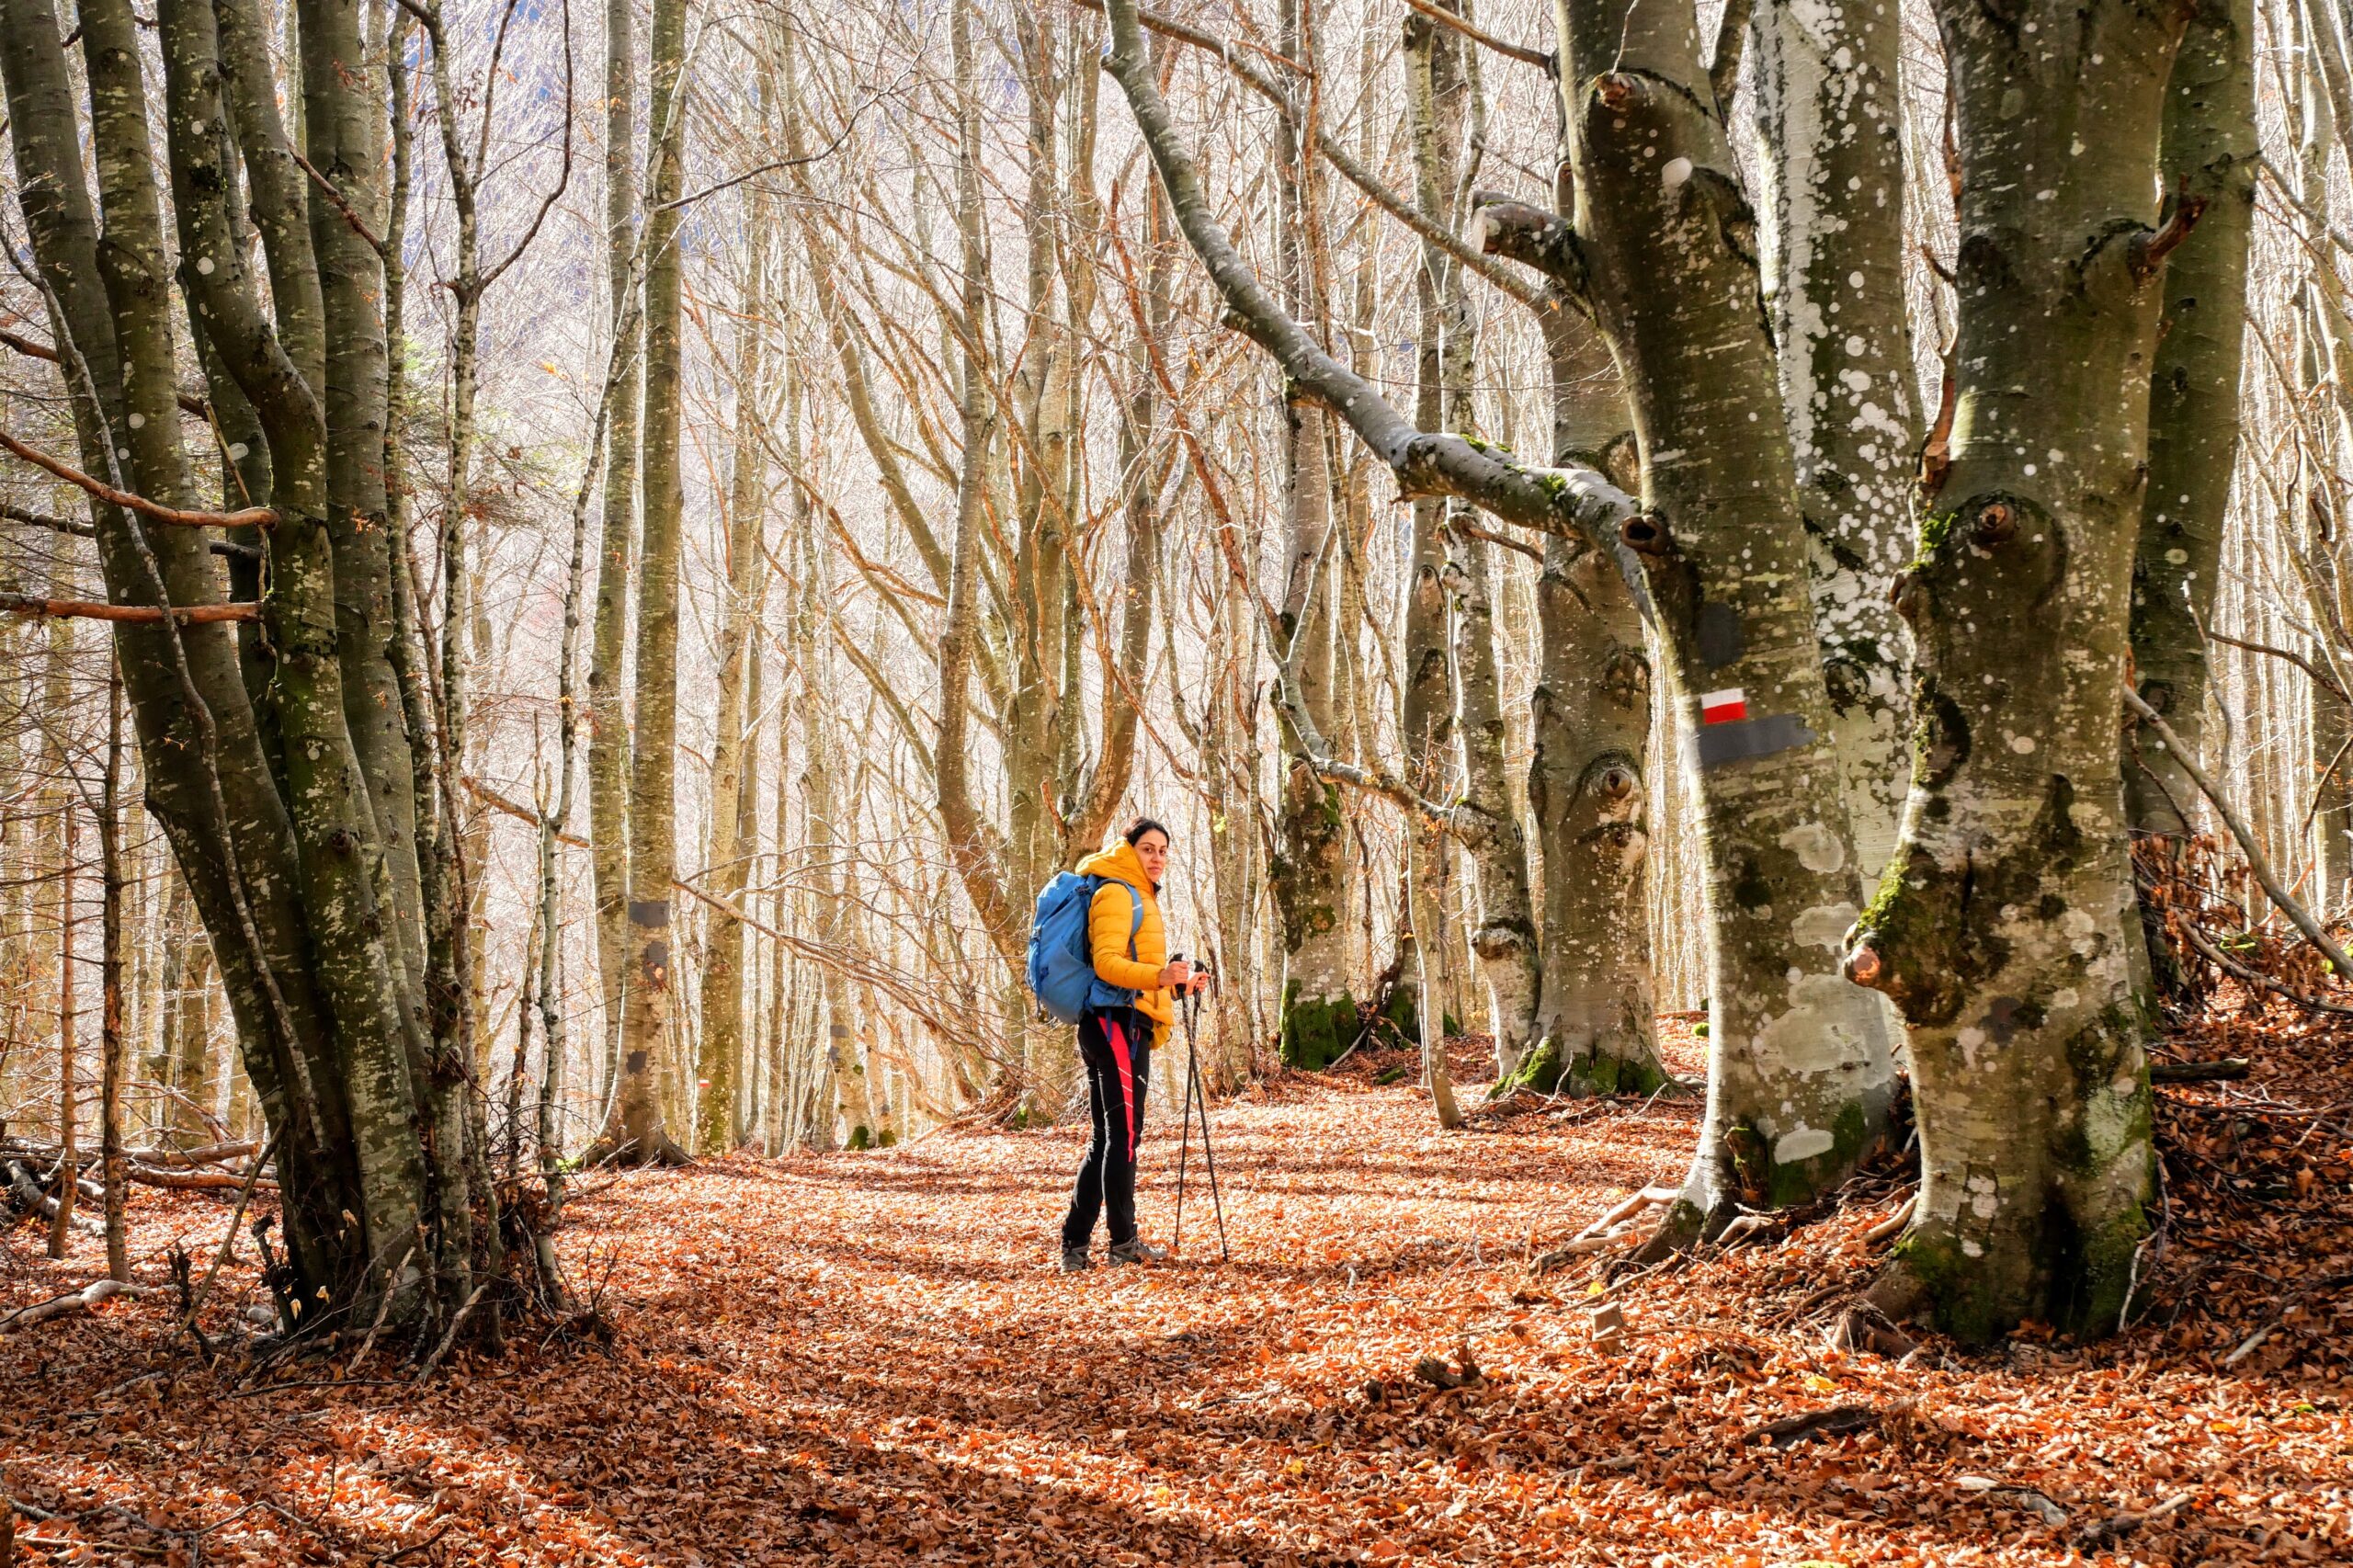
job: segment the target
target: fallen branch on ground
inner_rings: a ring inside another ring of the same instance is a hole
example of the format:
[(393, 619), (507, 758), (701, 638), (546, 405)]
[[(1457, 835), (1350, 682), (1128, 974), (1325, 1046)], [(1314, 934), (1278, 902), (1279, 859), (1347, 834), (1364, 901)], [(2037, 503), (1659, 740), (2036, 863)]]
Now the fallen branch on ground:
[(2353, 1283), (2353, 1273), (2338, 1273), (2317, 1279), (2293, 1292), (2282, 1301), (2279, 1311), (2271, 1320), (2243, 1342), (2222, 1359), (2220, 1364), (2222, 1369), (2232, 1368), (2251, 1355), (2264, 1344), (2306, 1297), (2317, 1291), (2331, 1290)]
[[(133, 1183), (167, 1190), (233, 1190), (244, 1187), (247, 1174), (221, 1170), (190, 1171), (160, 1169), (137, 1163), (126, 1165), (126, 1175)], [(278, 1191), (278, 1182), (265, 1176), (256, 1184), (263, 1190)]]
[(1874, 1406), (1857, 1404), (1847, 1404), (1780, 1418), (1753, 1429), (1745, 1436), (1750, 1442), (1758, 1437), (1768, 1438), (1776, 1449), (1786, 1449), (1817, 1436), (1840, 1436), (1862, 1431), (1879, 1424), (1879, 1413)]
[(9, 1333), (59, 1318), (89, 1312), (117, 1294), (137, 1296), (142, 1292), (140, 1287), (108, 1278), (96, 1280), (79, 1291), (67, 1293), (23, 1309), (0, 1320), (0, 1334)]
[[(59, 1212), (59, 1199), (43, 1191), (40, 1179), (20, 1163), (10, 1162), (7, 1166), (10, 1190), (17, 1209), (53, 1221)], [(86, 1234), (102, 1235), (105, 1230), (103, 1223), (87, 1218), (77, 1210), (69, 1218), (68, 1224)]]
[(2195, 1082), (2244, 1079), (2249, 1075), (2250, 1062), (2245, 1058), (2222, 1058), (2219, 1059), (2173, 1062), (2154, 1061), (2151, 1064), (2151, 1077), (2154, 1082)]

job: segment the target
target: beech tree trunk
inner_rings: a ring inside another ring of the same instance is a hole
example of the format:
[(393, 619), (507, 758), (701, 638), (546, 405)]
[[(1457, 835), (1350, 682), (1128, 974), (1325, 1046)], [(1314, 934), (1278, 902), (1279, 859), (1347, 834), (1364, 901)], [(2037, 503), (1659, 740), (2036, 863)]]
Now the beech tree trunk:
[(634, 0), (606, 0), (606, 274), (617, 364), (605, 443), (601, 543), (591, 642), (587, 778), (599, 978), (604, 997), (604, 1082), (597, 1086), (611, 1093), (620, 1068), (620, 1046), (629, 979), (628, 935), (629, 791), (632, 750), (623, 682), (636, 547), (636, 488), (642, 381), (639, 315), (631, 311), (631, 297), (640, 287), (636, 260)]
[(684, 1157), (667, 1131), (662, 1091), (663, 1056), (677, 1047), (671, 1036), (676, 984), (672, 884), (676, 877), (676, 652), (684, 499), (680, 438), (684, 400), (681, 213), (673, 204), (682, 194), (687, 105), (682, 86), (688, 0), (658, 0), (651, 21), (650, 137), (644, 248), (644, 393), (641, 459), (643, 490), (642, 552), (634, 578), (638, 589), (629, 821), (630, 868), (620, 1074), (600, 1150), (636, 1163)]
[[(1527, 788), (1542, 852), (1543, 883), (1540, 1000), (1533, 1047), (1506, 1084), (1572, 1094), (1654, 1093), (1668, 1076), (1656, 1055), (1647, 886), (1649, 792), (1643, 771), (1651, 724), (1652, 674), (1640, 611), (1611, 554), (1586, 539), (1548, 539), (1535, 596), (1541, 648), (1538, 683), (1530, 698), (1533, 750)], [(1628, 428), (1624, 397), (1606, 347), (1555, 285), (1542, 310), (1553, 392), (1552, 460), (1601, 467)]]
[(1810, 549), (1814, 619), (1831, 708), (1830, 741), (1837, 755), (1859, 872), (1868, 886), (1892, 850), (1907, 778), (1909, 636), (1885, 590), (1909, 556), (1914, 534), (1910, 482), (1921, 440), (1904, 290), (1904, 190), (1898, 74), (1902, 23), (1898, 8), (1870, 0), (1763, 0), (1752, 16), (1756, 114), (1770, 154), (1759, 161), (1771, 222), (1761, 267), (1779, 358), (1782, 399)]
[(2083, 1335), (2114, 1330), (2148, 1226), (2154, 1172), (2143, 1003), (2134, 981), (2140, 934), (2126, 848), (2118, 693), (2128, 676), (2131, 573), (2143, 511), (2150, 388), (2166, 256), (2197, 216), (2178, 194), (2155, 210), (2160, 135), (2184, 13), (2109, 0), (2080, 7), (2045, 0), (1999, 18), (1970, 0), (1942, 0), (1938, 11), (1950, 64), (1961, 190), (1951, 467), (1931, 506), (1898, 599), (1918, 639), (1918, 753), (1900, 845), (1856, 933), (1848, 972), (1893, 998), (1908, 1023), (1923, 1175), (1913, 1221), (1876, 1293), (1892, 1309), (1925, 1304), (1946, 1331), (1983, 1343), (2028, 1317)]
[(1894, 1077), (1881, 1007), (1840, 976), (1837, 960), (1861, 893), (1807, 580), (1809, 549), (1790, 437), (1779, 410), (1780, 369), (1759, 314), (1757, 266), (1743, 240), (1752, 221), (1688, 14), (1637, 0), (1625, 5), (1555, 6), (1564, 62), (1561, 76), (1576, 187), (1575, 236), (1601, 330), (1623, 368), (1642, 459), (1644, 512), (1623, 528), (1655, 608), (1671, 687), (1693, 731), (1688, 752), (1702, 816), (1710, 924), (1710, 1094), (1700, 1148), (1667, 1234), (1705, 1231), (1730, 1220), (1735, 1202), (1753, 1208), (1801, 1202), (1840, 1180), (1880, 1138)]
[[(89, 89), (83, 120), (49, 0), (0, 5), (0, 53), (22, 206), (87, 470), (165, 506), (197, 506), (179, 413), (158, 168), (169, 169), (179, 269), (214, 407), (267, 446), (266, 464), (231, 450), (234, 483), (269, 514), (265, 631), (239, 644), (222, 623), (117, 623), (115, 648), (143, 757), (149, 808), (169, 836), (237, 1017), (244, 1072), (279, 1143), (283, 1228), (292, 1275), (286, 1310), (298, 1330), (383, 1308), (395, 1323), (454, 1312), (496, 1252), (496, 1206), (470, 1149), (463, 1068), (438, 1053), (423, 1025), (423, 911), (414, 835), (415, 744), (394, 665), (383, 454), (387, 382), (380, 258), (339, 211), (321, 220), (279, 118), (278, 89), (259, 25), (245, 0), (167, 0), (158, 11), (169, 156), (155, 148), (137, 19), (120, 0), (85, 5), (79, 17)], [(302, 0), (290, 97), (302, 105), (306, 155), (362, 217), (381, 221), (381, 117), (350, 4)], [(98, 505), (91, 511), (109, 599), (128, 606), (218, 604), (221, 584), (203, 533)], [(238, 229), (249, 210), (271, 275), (266, 310)]]
[[(765, 324), (771, 299), (768, 273), (769, 204), (755, 191), (746, 201), (751, 238), (740, 312), (734, 374), (736, 403), (727, 542), (725, 606), (719, 648), (719, 700), (708, 806), (705, 858), (707, 890), (731, 911), (738, 907), (748, 881), (750, 851), (756, 847), (756, 814), (747, 812), (743, 782), (750, 753), (746, 729), (757, 717), (745, 702), (756, 650), (753, 640), (769, 576), (762, 545), (767, 515), (765, 404), (771, 393), (766, 379)], [(699, 1070), (698, 1152), (720, 1151), (733, 1147), (744, 1048), (745, 926), (724, 909), (708, 913)], [(763, 108), (772, 107), (773, 87), (763, 81)]]
[[(2133, 571), (2131, 630), (2134, 676), (2141, 697), (2191, 747), (2202, 743), (2210, 669), (2203, 627), (2210, 626), (2221, 569), (2224, 517), (2236, 463), (2248, 257), (2260, 155), (2254, 119), (2253, 0), (2203, 0), (2189, 18), (2165, 100), (2159, 172), (2175, 202), (2203, 202), (2195, 231), (2165, 262), (2148, 429), (2148, 472)], [(2136, 722), (2125, 778), (2130, 827), (2169, 857), (2190, 833), (2198, 789), (2163, 744)], [(2344, 711), (2344, 699), (2316, 687), (2313, 701)], [(2336, 739), (2318, 734), (2323, 767), (2336, 749)], [(2160, 932), (2151, 931), (2153, 959), (2165, 951)]]

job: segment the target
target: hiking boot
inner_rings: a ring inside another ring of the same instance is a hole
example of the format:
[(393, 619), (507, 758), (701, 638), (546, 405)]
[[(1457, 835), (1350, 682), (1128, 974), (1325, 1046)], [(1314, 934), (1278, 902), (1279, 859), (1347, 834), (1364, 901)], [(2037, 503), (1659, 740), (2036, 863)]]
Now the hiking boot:
[(1066, 1274), (1086, 1271), (1090, 1266), (1089, 1251), (1084, 1247), (1064, 1247), (1061, 1256), (1061, 1271)]
[(1128, 1243), (1113, 1244), (1108, 1250), (1108, 1256), (1110, 1263), (1118, 1265), (1163, 1261), (1168, 1256), (1167, 1250), (1154, 1245), (1137, 1238)]

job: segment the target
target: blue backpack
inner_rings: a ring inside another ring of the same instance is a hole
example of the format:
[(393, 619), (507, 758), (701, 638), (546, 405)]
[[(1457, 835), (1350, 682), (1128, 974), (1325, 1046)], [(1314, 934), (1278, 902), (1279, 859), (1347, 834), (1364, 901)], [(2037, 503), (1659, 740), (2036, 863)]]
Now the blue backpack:
[[(1131, 1006), (1138, 994), (1134, 990), (1108, 985), (1095, 974), (1088, 920), (1092, 899), (1109, 879), (1064, 870), (1050, 881), (1038, 898), (1028, 955), (1026, 979), (1043, 1013), (1062, 1024), (1076, 1024), (1086, 1008)], [(1135, 957), (1135, 941), (1142, 921), (1141, 899), (1122, 882), (1132, 906), (1128, 956)]]

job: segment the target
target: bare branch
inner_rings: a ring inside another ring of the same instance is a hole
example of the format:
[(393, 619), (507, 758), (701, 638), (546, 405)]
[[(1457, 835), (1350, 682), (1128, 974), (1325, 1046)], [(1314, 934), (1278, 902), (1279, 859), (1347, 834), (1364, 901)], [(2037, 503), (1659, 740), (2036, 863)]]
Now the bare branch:
[(387, 258), (387, 247), (328, 177), (300, 152), (291, 152), (290, 156), (335, 208), (353, 230), (382, 258)]
[(1550, 72), (1553, 70), (1555, 62), (1552, 53), (1508, 42), (1484, 31), (1461, 16), (1446, 10), (1428, 0), (1404, 0), (1411, 8), (1506, 58)]
[[(60, 357), (54, 347), (0, 328), (0, 345), (26, 357), (54, 363), (60, 362)], [(199, 418), (210, 419), (210, 411), (205, 400), (184, 392), (177, 392), (175, 400), (184, 411)]]
[(1124, 92), (1162, 179), (1179, 227), (1214, 281), (1234, 324), (1271, 355), (1299, 386), (1329, 406), (1396, 475), (1405, 495), (1456, 495), (1504, 519), (1538, 531), (1601, 540), (1615, 550), (1617, 525), (1637, 509), (1634, 501), (1596, 472), (1581, 469), (1543, 469), (1518, 463), (1493, 448), (1454, 435), (1423, 432), (1401, 415), (1373, 384), (1327, 354), (1262, 287), (1211, 210), (1196, 167), (1182, 146), (1148, 58), (1136, 6), (1129, 0), (1107, 0), (1113, 40), (1104, 63)]
[[(122, 605), (86, 601), (57, 599), (13, 594), (0, 594), (0, 612), (20, 615), (93, 619), (131, 624), (162, 624), (168, 614), (163, 607)], [(262, 607), (258, 603), (236, 602), (171, 608), (168, 618), (181, 625), (259, 620)]]
[[(574, 70), (572, 47), (572, 20), (570, 0), (565, 0), (562, 9), (564, 63), (564, 86), (563, 158), (558, 182), (543, 197), (528, 228), (506, 256), (483, 274), (479, 287), (486, 290), (533, 245), (550, 212), (567, 189), (574, 161), (573, 124), (574, 94)], [(485, 103), (483, 133), (486, 139), (490, 123)], [(476, 167), (482, 167), (481, 151), (478, 147)], [(434, 47), (441, 47), (437, 37)]]
[(2136, 240), (2131, 253), (2131, 265), (2135, 277), (2144, 282), (2154, 275), (2167, 255), (2189, 236), (2208, 205), (2204, 196), (2191, 195), (2180, 199), (2157, 230)]
[[(95, 539), (97, 531), (94, 525), (54, 517), (6, 504), (0, 504), (0, 517), (73, 537)], [(216, 539), (209, 543), (210, 553), (233, 559), (258, 560), (262, 553), (258, 547), (237, 541)]]
[(1449, 522), (1449, 527), (1466, 537), (1484, 541), (1519, 553), (1540, 563), (1544, 558), (1543, 551), (1522, 540), (1486, 529), (1458, 517)]
[(0, 431), (0, 448), (108, 503), (160, 522), (182, 527), (253, 528), (267, 528), (278, 522), (278, 514), (272, 508), (254, 507), (228, 513), (188, 510), (169, 506), (110, 485)]
[[(1545, 303), (1541, 292), (1494, 262), (1392, 189), (1319, 125), (1314, 133), (1314, 145), (1321, 155), (1369, 198), (1415, 233), (1512, 297), (1535, 309)], [(1224, 40), (1159, 14), (1137, 11), (1142, 27), (1217, 55), (1226, 67), (1296, 124), (1303, 119), (1287, 93), (1256, 65), (1236, 56)], [(1104, 0), (1071, 0), (1082, 7), (1101, 11)], [(1112, 69), (1107, 54), (1106, 70)]]
[(1571, 225), (1549, 210), (1510, 199), (1481, 193), (1465, 240), (1484, 254), (1502, 256), (1541, 272), (1574, 296), (1582, 298), (1586, 289), (1586, 271)]

